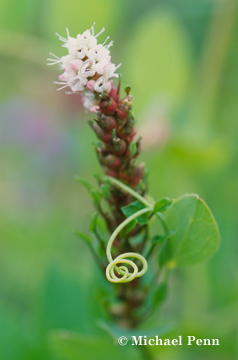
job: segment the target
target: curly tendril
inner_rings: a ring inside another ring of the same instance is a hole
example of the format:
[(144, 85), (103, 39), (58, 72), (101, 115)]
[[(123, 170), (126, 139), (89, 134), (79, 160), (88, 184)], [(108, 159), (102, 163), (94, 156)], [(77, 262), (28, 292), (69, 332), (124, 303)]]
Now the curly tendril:
[[(144, 275), (148, 269), (148, 265), (146, 260), (141, 254), (130, 252), (122, 254), (113, 259), (111, 253), (111, 249), (113, 242), (122, 229), (126, 226), (132, 221), (138, 217), (146, 213), (153, 211), (153, 205), (150, 203), (143, 197), (137, 193), (132, 189), (119, 181), (115, 179), (110, 177), (106, 177), (106, 180), (120, 187), (124, 190), (129, 193), (134, 197), (141, 201), (147, 207), (133, 214), (121, 223), (115, 230), (111, 236), (108, 242), (106, 252), (109, 263), (106, 270), (106, 276), (109, 281), (115, 283), (124, 283), (129, 282), (136, 278)], [(138, 266), (133, 260), (127, 259), (129, 258), (138, 259), (142, 264), (142, 270), (139, 271)], [(130, 272), (127, 267), (122, 264), (126, 264), (132, 267), (133, 271), (134, 272)], [(116, 272), (120, 277), (118, 277), (115, 273)], [(116, 265), (121, 264), (120, 267)]]
[[(139, 277), (145, 274), (148, 268), (148, 265), (146, 259), (141, 255), (136, 253), (130, 252), (129, 252), (118, 256), (108, 264), (106, 271), (106, 274), (107, 278), (110, 282), (119, 283), (124, 283), (132, 281), (134, 278)], [(128, 257), (132, 257), (140, 260), (143, 266), (142, 270), (139, 273), (138, 268), (138, 267), (132, 260), (126, 259)], [(126, 266), (121, 266), (117, 267), (116, 265), (120, 263), (125, 263), (129, 265), (133, 268), (133, 272), (131, 273)], [(118, 274), (123, 275), (120, 279), (115, 274), (115, 269)]]

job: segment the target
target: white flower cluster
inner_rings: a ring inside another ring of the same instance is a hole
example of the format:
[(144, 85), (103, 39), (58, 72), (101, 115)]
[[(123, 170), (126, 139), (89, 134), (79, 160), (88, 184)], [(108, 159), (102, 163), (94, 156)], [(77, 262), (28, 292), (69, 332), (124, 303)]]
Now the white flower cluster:
[(113, 44), (112, 40), (108, 45), (105, 45), (109, 37), (105, 41), (103, 44), (97, 44), (97, 38), (105, 29), (103, 28), (98, 34), (94, 36), (94, 23), (91, 29), (79, 34), (74, 38), (69, 35), (68, 29), (66, 29), (67, 33), (67, 40), (56, 33), (60, 40), (64, 42), (62, 46), (68, 49), (69, 54), (60, 58), (55, 55), (50, 53), (54, 58), (46, 60), (50, 61), (48, 65), (60, 64), (60, 66), (64, 71), (59, 77), (60, 82), (54, 82), (61, 85), (63, 85), (57, 90), (60, 90), (66, 87), (70, 87), (73, 93), (78, 92), (83, 92), (84, 96), (84, 106), (91, 111), (95, 111), (95, 107), (99, 102), (98, 94), (104, 92), (109, 93), (111, 89), (111, 81), (113, 77), (119, 77), (115, 72), (120, 65), (116, 66), (111, 61), (110, 51), (109, 49)]

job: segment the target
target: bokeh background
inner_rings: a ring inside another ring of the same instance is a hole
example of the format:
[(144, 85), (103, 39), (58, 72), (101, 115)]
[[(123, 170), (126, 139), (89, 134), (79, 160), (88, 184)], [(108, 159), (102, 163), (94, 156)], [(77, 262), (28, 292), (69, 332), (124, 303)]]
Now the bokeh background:
[[(96, 22), (95, 30), (99, 31), (104, 26), (107, 31), (99, 39), (109, 35), (115, 42), (111, 51), (114, 63), (122, 62), (123, 85), (131, 84), (138, 131), (143, 137), (143, 151), (139, 160), (146, 162), (150, 173), (149, 193), (156, 198), (166, 196), (174, 198), (184, 193), (198, 193), (209, 204), (219, 225), (222, 241), (219, 251), (208, 263), (188, 269), (175, 271), (171, 278), (169, 299), (159, 315), (155, 315), (149, 326), (155, 327), (162, 323), (176, 322), (175, 330), (166, 337), (194, 335), (198, 338), (219, 338), (221, 346), (203, 346), (159, 347), (151, 349), (155, 359), (181, 360), (196, 359), (235, 360), (238, 356), (238, 287), (238, 221), (237, 217), (238, 191), (238, 127), (237, 123), (238, 105), (238, 5), (236, 0), (67, 0), (0, 0), (0, 60), (1, 68), (0, 107), (0, 307), (0, 360), (102, 359), (128, 357), (140, 359), (129, 347), (119, 347), (97, 326), (96, 320), (105, 317), (100, 305), (102, 276), (98, 273), (87, 247), (74, 236), (73, 230), (87, 231), (93, 209), (88, 194), (74, 179), (74, 175), (79, 175), (94, 183), (93, 173), (100, 172), (91, 143), (95, 138), (87, 123), (90, 116), (83, 110), (79, 96), (56, 91), (57, 85), (53, 84), (59, 73), (57, 66), (48, 68), (45, 61), (50, 51), (60, 56), (66, 54), (54, 32), (64, 35), (67, 26), (73, 36), (89, 28)], [(58, 329), (77, 332), (75, 340), (62, 342), (52, 335)]]

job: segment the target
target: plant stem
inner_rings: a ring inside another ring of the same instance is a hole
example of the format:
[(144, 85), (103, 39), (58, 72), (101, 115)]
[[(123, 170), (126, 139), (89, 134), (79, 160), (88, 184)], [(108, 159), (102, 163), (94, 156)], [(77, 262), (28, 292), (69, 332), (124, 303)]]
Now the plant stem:
[(159, 219), (161, 222), (165, 232), (165, 235), (168, 231), (169, 233), (169, 228), (166, 221), (164, 217), (161, 213), (157, 212), (156, 214)]
[(153, 208), (153, 204), (152, 204), (139, 194), (136, 192), (131, 188), (126, 185), (118, 180), (114, 179), (116, 178), (110, 177), (109, 176), (104, 179), (107, 180), (111, 183), (116, 185), (122, 189), (126, 192), (130, 194), (134, 197), (138, 199), (140, 201), (145, 205), (148, 207)]

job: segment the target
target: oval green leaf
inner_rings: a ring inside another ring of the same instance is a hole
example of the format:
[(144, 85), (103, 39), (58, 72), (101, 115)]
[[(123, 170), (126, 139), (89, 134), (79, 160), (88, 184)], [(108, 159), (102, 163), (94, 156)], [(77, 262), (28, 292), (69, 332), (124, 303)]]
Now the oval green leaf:
[(220, 236), (217, 224), (210, 210), (205, 202), (195, 194), (186, 194), (174, 201), (170, 209), (168, 210), (167, 217), (168, 224), (170, 229), (177, 229), (176, 233), (169, 239), (170, 255), (171, 265), (183, 267), (184, 266), (191, 266), (203, 262), (213, 255), (218, 249), (220, 241)]

